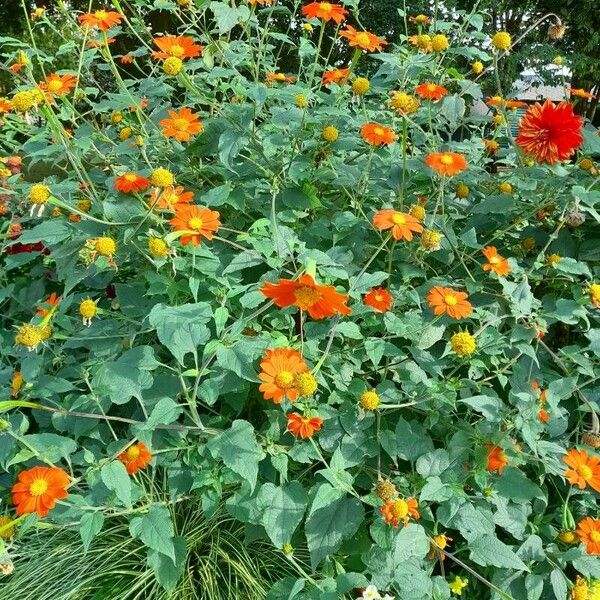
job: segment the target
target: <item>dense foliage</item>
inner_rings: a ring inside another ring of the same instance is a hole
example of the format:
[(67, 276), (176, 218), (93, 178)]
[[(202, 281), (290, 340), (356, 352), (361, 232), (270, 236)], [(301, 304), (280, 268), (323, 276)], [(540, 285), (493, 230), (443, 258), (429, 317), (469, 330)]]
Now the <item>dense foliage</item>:
[[(598, 599), (600, 570), (598, 375), (600, 338), (598, 131), (575, 114), (565, 87), (565, 102), (523, 106), (502, 90), (498, 67), (515, 48), (509, 32), (490, 30), (487, 15), (460, 10), (452, 20), (398, 12), (406, 29), (389, 40), (365, 31), (354, 2), (295, 4), (293, 9), (263, 0), (249, 2), (113, 1), (110, 9), (68, 15), (61, 31), (41, 8), (30, 15), (31, 40), (4, 39), (14, 87), (0, 102), (2, 155), (1, 240), (0, 451), (0, 562), (8, 597), (37, 598), (259, 598), (278, 599), (403, 598)], [(37, 49), (36, 40), (47, 32), (66, 37), (53, 56)], [(169, 14), (170, 30), (150, 29), (148, 14), (158, 8)], [(38, 556), (56, 545), (63, 560), (43, 565)], [(30, 583), (37, 566), (50, 587), (42, 592)], [(470, 110), (482, 98), (490, 108), (486, 116)], [(135, 49), (120, 53), (122, 35), (135, 42)], [(496, 89), (493, 98), (483, 97), (481, 82)], [(580, 103), (589, 100), (582, 89), (570, 91)]]

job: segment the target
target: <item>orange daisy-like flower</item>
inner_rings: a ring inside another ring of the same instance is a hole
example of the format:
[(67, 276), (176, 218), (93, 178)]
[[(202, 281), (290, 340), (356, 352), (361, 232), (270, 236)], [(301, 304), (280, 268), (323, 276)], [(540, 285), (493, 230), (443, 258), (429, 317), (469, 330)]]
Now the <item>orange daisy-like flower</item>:
[(150, 206), (173, 211), (177, 205), (188, 204), (192, 202), (194, 196), (193, 192), (184, 190), (183, 186), (170, 186), (159, 192), (155, 191), (151, 194), (150, 201)]
[(468, 300), (468, 293), (457, 291), (451, 288), (435, 286), (431, 289), (427, 296), (428, 306), (432, 308), (436, 316), (446, 314), (452, 318), (459, 319), (468, 317), (474, 309)]
[(181, 59), (193, 58), (202, 54), (203, 46), (196, 44), (194, 38), (187, 36), (183, 36), (166, 35), (153, 38), (154, 43), (161, 50), (152, 52), (153, 59), (166, 59), (171, 57), (175, 57)]
[(429, 82), (425, 82), (415, 87), (415, 93), (421, 97), (422, 99), (426, 99), (434, 101), (438, 101), (444, 97), (448, 92), (447, 88), (443, 86)]
[(397, 240), (404, 239), (410, 242), (413, 238), (413, 233), (422, 233), (423, 229), (423, 225), (416, 218), (409, 214), (389, 209), (384, 209), (376, 212), (373, 218), (373, 225), (380, 230), (384, 230), (391, 229), (393, 237)]
[(452, 176), (458, 174), (468, 167), (465, 157), (461, 154), (453, 152), (446, 152), (438, 153), (437, 152), (426, 155), (425, 162), (429, 167), (440, 175)]
[(345, 83), (348, 77), (350, 72), (349, 68), (340, 69), (335, 69), (325, 71), (322, 76), (323, 85), (329, 85), (333, 83), (340, 84)]
[(406, 498), (408, 499), (396, 498), (388, 501), (379, 509), (384, 518), (384, 521), (394, 527), (398, 527), (401, 520), (404, 526), (408, 524), (410, 516), (415, 520), (420, 520), (420, 515), (418, 509), (418, 504), (415, 498)]
[(277, 72), (267, 72), (265, 77), (268, 84), (279, 83), (292, 83), (296, 80), (296, 76), (286, 76), (285, 73)]
[(41, 518), (47, 516), (49, 511), (55, 507), (57, 500), (63, 499), (68, 496), (67, 488), (70, 482), (69, 477), (66, 472), (57, 467), (48, 467), (38, 466), (19, 473), (17, 482), (12, 487), (12, 500), (16, 507), (17, 516), (33, 513), (37, 513)]
[(383, 47), (389, 43), (386, 40), (366, 31), (358, 31), (350, 25), (346, 25), (346, 28), (340, 32), (340, 36), (347, 39), (351, 47), (357, 47), (369, 52), (379, 51), (383, 49)]
[(13, 109), (13, 105), (12, 101), (4, 97), (0, 97), (0, 114), (4, 113), (9, 112)]
[(169, 222), (174, 231), (185, 231), (186, 233), (181, 236), (181, 242), (184, 246), (190, 243), (196, 246), (200, 245), (202, 236), (210, 241), (220, 226), (220, 213), (212, 210), (194, 205), (183, 205), (175, 207), (175, 215)]
[(583, 542), (586, 546), (586, 552), (590, 555), (600, 555), (600, 519), (596, 519), (591, 517), (586, 517), (578, 523), (576, 532), (581, 542)]
[(519, 124), (519, 134), (515, 140), (516, 144), (528, 155), (532, 156), (537, 162), (552, 164), (568, 159), (583, 142), (581, 132), (583, 125), (582, 118), (573, 113), (573, 106), (567, 102), (561, 102), (556, 105), (548, 100), (543, 104), (536, 103), (528, 109)]
[(384, 288), (373, 288), (364, 296), (363, 300), (364, 304), (369, 306), (377, 312), (381, 312), (382, 313), (390, 310), (393, 303), (393, 298), (391, 293)]
[(59, 304), (60, 298), (56, 292), (52, 292), (48, 298), (43, 302), (44, 307), (36, 307), (36, 313), (45, 318), (50, 312), (46, 307), (51, 309)]
[(343, 21), (347, 14), (347, 10), (342, 7), (341, 5), (328, 2), (312, 2), (302, 8), (302, 15), (309, 19), (315, 18), (323, 20), (324, 22), (335, 21), (337, 25)]
[(482, 254), (487, 258), (488, 262), (483, 265), (483, 271), (492, 271), (498, 275), (498, 276), (505, 277), (511, 270), (508, 260), (499, 254), (498, 253), (496, 247), (492, 246), (487, 246), (482, 250)]
[(290, 348), (266, 349), (265, 355), (260, 364), (261, 371), (257, 377), (262, 381), (258, 389), (266, 400), (270, 400), (279, 405), (285, 396), (291, 403), (298, 399), (299, 393), (294, 387), (296, 374), (307, 372), (308, 368), (302, 356), (297, 350)]
[(485, 447), (488, 451), (487, 462), (487, 470), (491, 473), (496, 472), (501, 476), (503, 470), (509, 463), (508, 459), (504, 451), (501, 447), (487, 443)]
[(394, 131), (382, 125), (375, 123), (367, 123), (362, 126), (360, 131), (363, 139), (368, 143), (375, 146), (388, 145), (393, 143), (396, 139), (396, 135)]
[(590, 92), (580, 88), (568, 88), (568, 90), (571, 96), (574, 96), (582, 98), (589, 100), (591, 100), (596, 98), (596, 96)]
[(577, 485), (580, 489), (584, 489), (587, 485), (600, 493), (600, 458), (597, 456), (589, 456), (585, 450), (570, 449), (564, 457), (563, 455), (563, 460), (570, 468), (565, 471), (565, 476), (572, 485)]
[(41, 83), (39, 87), (49, 95), (63, 95), (69, 93), (77, 84), (77, 77), (71, 74), (61, 75), (57, 73), (52, 73), (46, 77), (45, 81)]
[(138, 442), (128, 447), (127, 450), (120, 454), (118, 458), (125, 466), (127, 471), (130, 475), (134, 474), (143, 469), (149, 464), (152, 459), (152, 454), (142, 442)]
[(79, 20), (82, 26), (93, 28), (94, 27), (102, 31), (107, 31), (111, 28), (119, 24), (123, 18), (123, 15), (117, 12), (113, 11), (98, 10), (92, 13), (87, 13), (79, 16)]
[(160, 121), (160, 125), (163, 133), (166, 137), (174, 137), (177, 141), (186, 142), (190, 140), (192, 136), (202, 132), (204, 127), (199, 115), (192, 112), (189, 108), (185, 107), (176, 111), (172, 110), (168, 111), (169, 117)]
[(150, 182), (148, 179), (133, 172), (127, 172), (116, 178), (113, 185), (116, 190), (123, 193), (139, 192), (145, 190), (150, 186)]
[(276, 306), (282, 307), (296, 306), (302, 310), (306, 310), (312, 319), (322, 319), (338, 314), (347, 315), (351, 314), (351, 309), (346, 306), (348, 296), (337, 292), (334, 286), (321, 285), (317, 284), (312, 276), (305, 273), (297, 280), (280, 279), (277, 283), (267, 282), (260, 290), (265, 296), (273, 300)]
[(319, 417), (309, 417), (303, 416), (297, 413), (292, 413), (287, 415), (288, 422), (287, 429), (294, 435), (303, 439), (311, 438), (315, 433), (321, 429), (323, 423), (323, 419)]

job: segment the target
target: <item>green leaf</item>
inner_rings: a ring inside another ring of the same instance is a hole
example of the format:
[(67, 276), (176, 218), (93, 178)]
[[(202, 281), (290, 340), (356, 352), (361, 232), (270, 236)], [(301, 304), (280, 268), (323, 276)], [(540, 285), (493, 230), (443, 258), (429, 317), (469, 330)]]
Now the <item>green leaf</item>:
[(93, 512), (85, 512), (80, 521), (79, 531), (85, 551), (87, 551), (93, 539), (101, 530), (104, 523), (104, 515), (99, 511), (95, 511)]
[(182, 408), (173, 400), (169, 398), (161, 398), (154, 407), (145, 425), (145, 428), (152, 429), (159, 424), (170, 424), (177, 420), (177, 419), (182, 412)]
[(258, 473), (258, 464), (264, 456), (261, 446), (257, 442), (254, 430), (251, 424), (243, 420), (235, 420), (229, 429), (208, 443), (208, 447), (213, 457), (221, 459), (226, 466), (249, 482), (253, 491), (256, 484)]
[(559, 569), (554, 569), (550, 575), (550, 581), (556, 600), (565, 600), (567, 597), (567, 585), (565, 581), (565, 576), (563, 572)]
[(66, 458), (77, 450), (77, 445), (72, 439), (52, 433), (43, 433), (39, 434), (24, 435), (22, 439), (32, 447), (43, 457), (50, 462), (55, 463)]
[(238, 22), (245, 21), (249, 18), (250, 13), (248, 8), (244, 5), (237, 7), (232, 7), (225, 3), (212, 1), (210, 4), (210, 9), (213, 13), (218, 29), (218, 34), (221, 35), (227, 33), (236, 26)]
[(541, 489), (527, 478), (519, 469), (510, 467), (505, 469), (502, 475), (498, 480), (495, 485), (498, 494), (502, 495), (517, 503), (529, 502), (535, 498), (545, 498)]
[(151, 326), (155, 328), (160, 342), (170, 350), (180, 364), (184, 365), (184, 357), (188, 352), (197, 357), (197, 347), (210, 339), (210, 331), (206, 325), (212, 318), (212, 311), (209, 303), (197, 303), (195, 304), (187, 304), (176, 307), (172, 307), (162, 304), (155, 305), (150, 312), (149, 319)]
[(508, 546), (493, 536), (487, 535), (479, 535), (470, 540), (469, 547), (471, 560), (482, 566), (495, 566), (501, 568), (515, 569), (522, 571), (529, 571), (528, 567), (521, 560)]
[(174, 532), (169, 511), (166, 507), (158, 504), (152, 504), (146, 514), (140, 517), (136, 517), (131, 520), (129, 526), (130, 532), (133, 537), (139, 539), (148, 547), (156, 551), (169, 557), (176, 564), (175, 548), (173, 538)]
[(480, 395), (459, 399), (460, 402), (466, 404), (481, 414), (487, 419), (492, 422), (499, 422), (501, 417), (502, 403), (498, 397), (489, 395)]
[(126, 506), (131, 506), (131, 481), (125, 467), (122, 462), (115, 460), (101, 467), (101, 478), (104, 484), (109, 490), (113, 491), (118, 499)]
[(51, 246), (59, 243), (69, 238), (74, 231), (73, 227), (69, 225), (64, 221), (57, 219), (46, 219), (31, 229), (24, 231), (19, 237), (18, 242), (24, 244), (42, 242), (47, 246)]
[(173, 545), (175, 553), (175, 562), (168, 556), (155, 550), (149, 550), (147, 562), (154, 572), (156, 578), (159, 583), (165, 590), (170, 591), (174, 590), (185, 568), (187, 552), (185, 539), (182, 537), (173, 537)]
[(311, 565), (314, 570), (323, 559), (337, 551), (344, 540), (350, 539), (357, 531), (364, 517), (364, 510), (360, 501), (353, 497), (348, 497), (341, 491), (326, 483), (319, 487), (313, 501), (310, 514), (306, 522), (305, 531), (311, 558)]
[(267, 482), (262, 486), (258, 495), (257, 503), (261, 505), (262, 515), (262, 523), (274, 546), (280, 549), (284, 544), (289, 543), (295, 530), (301, 521), (308, 501), (308, 496), (302, 485), (295, 480), (279, 487)]

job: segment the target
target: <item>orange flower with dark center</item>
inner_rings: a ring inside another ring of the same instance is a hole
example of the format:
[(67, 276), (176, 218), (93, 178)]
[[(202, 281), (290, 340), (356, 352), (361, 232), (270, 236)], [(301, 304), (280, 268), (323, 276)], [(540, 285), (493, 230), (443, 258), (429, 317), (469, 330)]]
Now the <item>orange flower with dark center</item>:
[(267, 400), (271, 400), (276, 404), (280, 404), (285, 396), (291, 403), (298, 399), (299, 394), (294, 386), (296, 374), (307, 372), (308, 368), (302, 356), (297, 350), (290, 348), (266, 349), (265, 355), (260, 364), (261, 371), (258, 375), (260, 382), (259, 391), (263, 393), (263, 397)]
[(373, 218), (373, 225), (380, 230), (386, 230), (391, 229), (392, 236), (397, 240), (404, 239), (410, 242), (413, 238), (413, 233), (422, 233), (423, 229), (423, 225), (416, 218), (409, 214), (389, 209), (383, 209), (376, 212)]
[(346, 28), (340, 32), (340, 36), (346, 38), (350, 46), (360, 48), (369, 52), (380, 51), (388, 43), (386, 40), (366, 31), (358, 31), (350, 25), (346, 25)]
[(202, 236), (211, 241), (221, 224), (219, 220), (220, 216), (219, 212), (193, 205), (185, 205), (175, 206), (175, 215), (169, 222), (174, 231), (187, 232), (180, 237), (182, 245), (192, 244), (196, 246), (200, 245)]
[(446, 314), (452, 318), (459, 319), (468, 317), (474, 309), (468, 300), (468, 293), (457, 291), (451, 288), (435, 286), (431, 289), (427, 296), (428, 306), (432, 308), (436, 316)]
[(119, 24), (123, 18), (123, 15), (117, 12), (113, 11), (98, 10), (92, 13), (87, 13), (79, 16), (80, 24), (85, 27), (96, 28), (102, 31), (107, 31), (111, 28)]
[(384, 288), (373, 288), (364, 296), (363, 300), (364, 304), (369, 306), (377, 312), (381, 312), (382, 313), (390, 310), (393, 303), (393, 298), (391, 293)]
[(580, 541), (586, 545), (586, 553), (589, 555), (600, 555), (600, 519), (596, 519), (588, 516), (582, 519), (578, 524), (576, 532)]
[(168, 110), (169, 118), (161, 119), (160, 124), (164, 137), (174, 137), (177, 141), (186, 142), (190, 140), (192, 136), (202, 132), (204, 127), (199, 115), (192, 112), (189, 108), (185, 107), (178, 110), (179, 111)]
[(194, 195), (194, 193), (190, 191), (185, 191), (183, 186), (169, 186), (160, 191), (155, 191), (151, 194), (150, 201), (150, 206), (173, 211), (177, 205), (188, 204), (192, 202)]
[(428, 99), (434, 101), (438, 101), (444, 97), (448, 92), (447, 88), (440, 85), (429, 82), (425, 82), (415, 87), (415, 93), (424, 99)]
[(286, 76), (285, 73), (277, 72), (267, 72), (265, 77), (268, 84), (279, 83), (292, 83), (296, 80), (296, 76)]
[(340, 69), (335, 69), (325, 71), (322, 76), (323, 85), (329, 85), (333, 83), (340, 84), (345, 83), (348, 77), (350, 72), (349, 68)]
[(49, 511), (55, 507), (57, 500), (63, 499), (68, 496), (67, 488), (70, 482), (69, 477), (66, 472), (57, 467), (48, 467), (38, 466), (19, 473), (17, 482), (12, 487), (12, 500), (16, 507), (17, 516), (33, 513), (37, 513), (41, 517), (47, 516)]
[(568, 88), (568, 90), (571, 96), (579, 97), (584, 99), (591, 100), (596, 98), (596, 96), (590, 92), (580, 88)]
[(516, 144), (528, 155), (532, 156), (537, 162), (552, 164), (568, 159), (583, 142), (581, 131), (583, 126), (582, 118), (574, 114), (572, 105), (567, 102), (561, 102), (557, 105), (547, 100), (544, 104), (536, 103), (528, 109), (519, 124), (519, 134), (515, 140)]
[(145, 190), (150, 186), (150, 182), (148, 179), (133, 172), (127, 172), (116, 178), (113, 185), (116, 190), (123, 193), (139, 192)]
[(273, 300), (276, 306), (282, 307), (296, 306), (302, 310), (306, 310), (312, 319), (323, 319), (337, 314), (350, 315), (352, 310), (345, 305), (348, 300), (348, 296), (337, 292), (334, 286), (321, 285), (317, 284), (312, 276), (305, 273), (297, 280), (280, 279), (277, 283), (267, 282), (260, 290), (265, 296)]
[(498, 446), (490, 444), (486, 444), (485, 447), (488, 451), (487, 460), (487, 470), (491, 473), (496, 472), (501, 476), (503, 470), (509, 463), (507, 456), (502, 448)]
[(384, 521), (394, 527), (398, 527), (401, 520), (405, 527), (408, 523), (411, 516), (415, 520), (420, 520), (420, 515), (418, 509), (418, 504), (415, 498), (406, 498), (408, 499), (399, 498), (395, 499), (389, 500), (379, 509), (384, 518)]
[(61, 75), (57, 73), (52, 73), (46, 77), (44, 82), (39, 85), (40, 89), (46, 92), (49, 96), (56, 95), (58, 96), (69, 93), (77, 84), (77, 77), (71, 74)]
[(315, 18), (323, 20), (324, 22), (335, 21), (336, 24), (340, 24), (343, 21), (347, 14), (347, 10), (342, 7), (341, 5), (328, 2), (313, 2), (302, 7), (302, 15), (309, 19)]
[(149, 464), (152, 459), (152, 454), (142, 442), (137, 442), (137, 443), (130, 445), (127, 450), (120, 454), (118, 458), (125, 465), (126, 469), (129, 474), (134, 474), (143, 469)]
[(367, 123), (362, 126), (360, 131), (363, 139), (368, 143), (375, 146), (388, 145), (393, 143), (397, 137), (394, 131), (384, 126), (377, 123)]
[(319, 417), (311, 417), (303, 416), (297, 413), (292, 413), (287, 415), (288, 422), (287, 429), (294, 435), (303, 439), (307, 439), (313, 437), (314, 433), (320, 430), (323, 423), (323, 419)]
[(583, 489), (588, 486), (600, 493), (600, 458), (597, 456), (589, 456), (585, 450), (570, 449), (564, 457), (563, 455), (563, 460), (570, 468), (565, 471), (564, 475), (572, 485), (577, 485), (579, 489)]
[(202, 54), (203, 46), (196, 44), (194, 38), (187, 36), (183, 36), (165, 35), (153, 38), (154, 43), (161, 50), (152, 52), (153, 59), (166, 59), (172, 57), (182, 59), (193, 58)]
[(43, 302), (44, 307), (36, 307), (36, 313), (45, 318), (50, 312), (46, 307), (51, 309), (59, 304), (61, 298), (55, 293), (57, 292), (52, 292), (48, 298)]
[(483, 271), (492, 271), (498, 275), (498, 276), (505, 277), (511, 270), (508, 260), (499, 254), (498, 253), (496, 247), (492, 246), (487, 246), (482, 250), (482, 254), (487, 258), (488, 262), (483, 265)]
[(458, 174), (468, 167), (465, 157), (461, 154), (453, 152), (445, 152), (439, 153), (435, 152), (427, 155), (424, 162), (433, 170), (442, 176), (452, 176)]

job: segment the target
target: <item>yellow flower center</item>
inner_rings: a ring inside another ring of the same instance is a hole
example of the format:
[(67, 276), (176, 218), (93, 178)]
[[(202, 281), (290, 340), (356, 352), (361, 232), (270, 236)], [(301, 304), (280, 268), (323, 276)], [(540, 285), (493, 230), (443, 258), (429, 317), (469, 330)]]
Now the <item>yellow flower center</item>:
[(427, 91), (432, 92), (436, 91), (437, 87), (435, 84), (431, 83), (427, 84)]
[(99, 10), (95, 12), (95, 17), (100, 20), (103, 20), (107, 18), (107, 12), (104, 10)]
[(275, 378), (275, 382), (278, 387), (285, 389), (291, 387), (294, 381), (294, 376), (292, 372), (284, 370), (278, 373)]
[(136, 174), (132, 173), (127, 173), (124, 175), (124, 179), (128, 182), (132, 183), (136, 181), (138, 177), (137, 176)]
[(60, 80), (54, 79), (48, 83), (48, 90), (52, 92), (56, 92), (62, 88), (62, 83)]
[(590, 538), (592, 542), (596, 543), (600, 543), (600, 531), (592, 531), (590, 535)]
[(391, 512), (393, 516), (399, 519), (404, 519), (408, 514), (409, 509), (408, 505), (406, 501), (402, 499), (398, 499), (394, 501), (394, 502), (391, 508)]
[(140, 455), (140, 450), (138, 446), (136, 445), (132, 445), (134, 446), (129, 447), (126, 453), (127, 457), (128, 460), (131, 461), (136, 460)]
[(392, 217), (392, 220), (395, 225), (403, 225), (407, 222), (405, 216), (399, 213), (395, 213)]
[(381, 294), (377, 294), (375, 295), (375, 299), (377, 302), (381, 302), (383, 300), (383, 296)]
[(203, 220), (199, 217), (193, 217), (188, 221), (188, 225), (191, 230), (198, 231), (202, 229), (203, 225)]
[(294, 291), (294, 296), (296, 301), (296, 305), (302, 309), (306, 309), (311, 307), (319, 300), (320, 296), (319, 292), (315, 288), (306, 286), (303, 286)]
[(458, 302), (458, 300), (456, 296), (452, 294), (449, 294), (444, 297), (444, 301), (446, 305), (451, 306), (455, 306)]
[(284, 73), (277, 73), (275, 77), (276, 80), (281, 82), (286, 80), (286, 77)]
[(591, 468), (587, 465), (586, 464), (582, 464), (577, 467), (577, 470), (579, 474), (585, 481), (589, 481), (592, 477), (593, 476), (593, 472)]
[(454, 161), (454, 160), (452, 156), (448, 154), (443, 154), (440, 159), (441, 163), (445, 165), (452, 165)]
[(501, 261), (501, 259), (497, 256), (493, 256), (489, 259), (489, 263), (493, 265), (499, 264)]
[(374, 133), (378, 136), (382, 136), (384, 135), (384, 131), (383, 128), (379, 127), (375, 127), (374, 129)]
[(362, 47), (368, 47), (370, 44), (370, 39), (369, 35), (365, 32), (361, 32), (356, 35), (355, 39), (357, 44)]
[(172, 125), (175, 130), (180, 131), (186, 131), (188, 128), (188, 121), (183, 118), (179, 118), (174, 120)]
[(47, 492), (48, 486), (48, 482), (44, 479), (35, 479), (30, 485), (29, 491), (32, 496), (36, 497), (40, 496)]
[(177, 44), (174, 44), (174, 45), (170, 47), (170, 51), (169, 52), (172, 56), (180, 58), (185, 54), (185, 49), (181, 46)]
[(320, 5), (321, 10), (328, 12), (330, 12), (333, 8), (332, 4), (328, 2), (321, 2)]
[(443, 549), (447, 546), (447, 538), (445, 535), (441, 534), (433, 537), (433, 541), (438, 548)]

